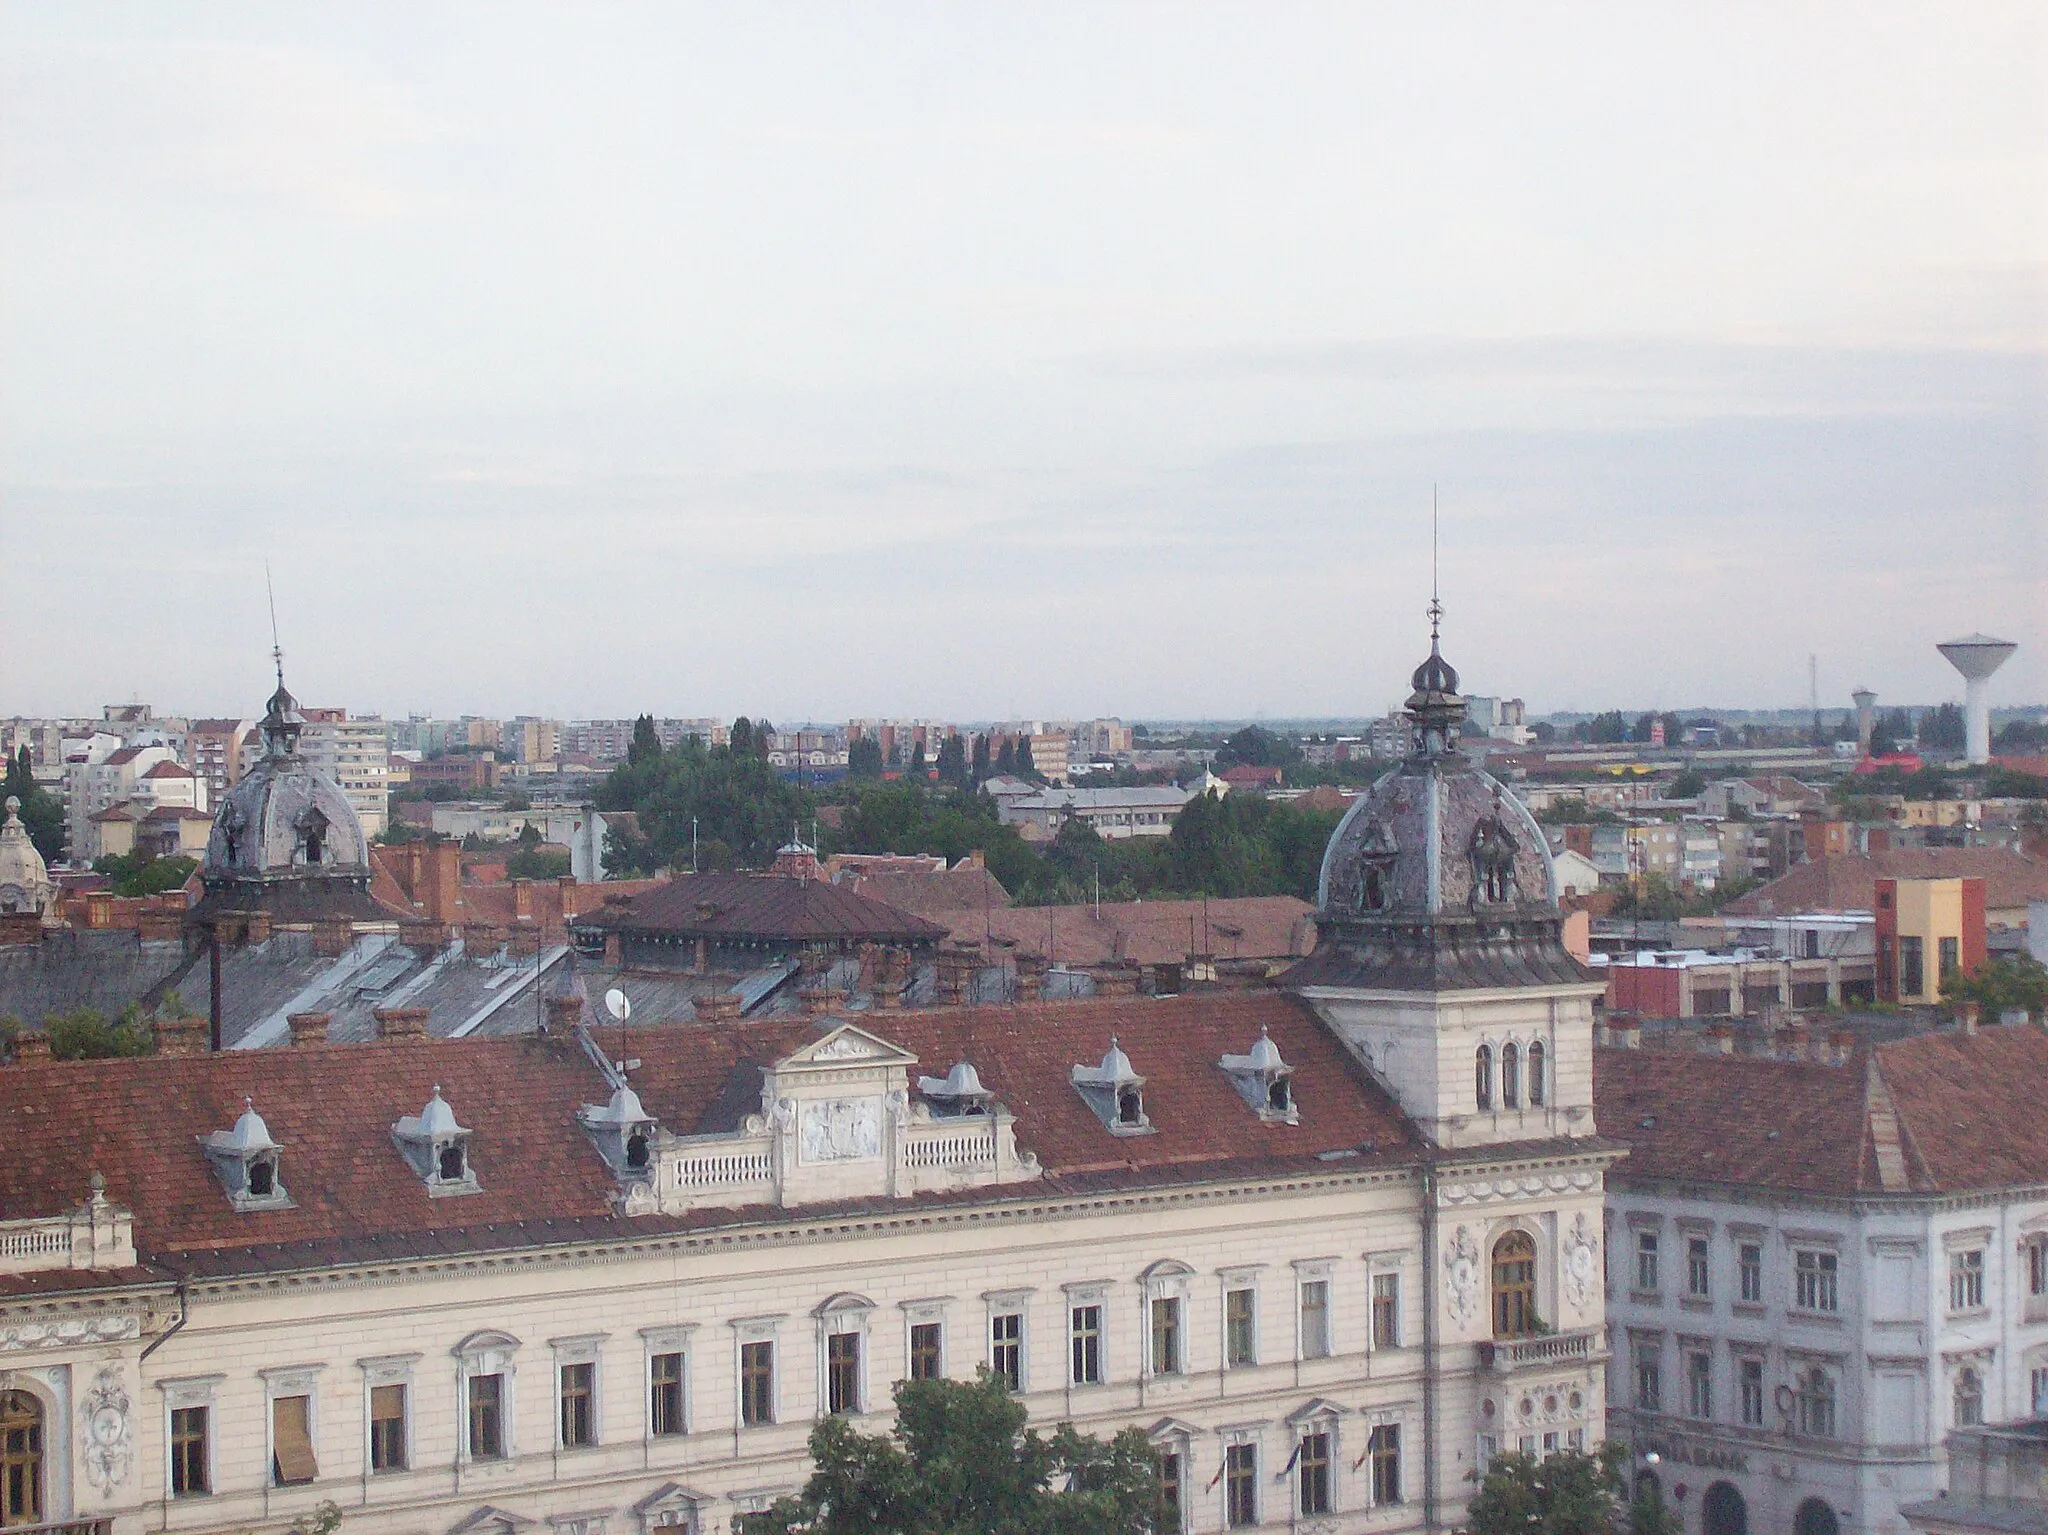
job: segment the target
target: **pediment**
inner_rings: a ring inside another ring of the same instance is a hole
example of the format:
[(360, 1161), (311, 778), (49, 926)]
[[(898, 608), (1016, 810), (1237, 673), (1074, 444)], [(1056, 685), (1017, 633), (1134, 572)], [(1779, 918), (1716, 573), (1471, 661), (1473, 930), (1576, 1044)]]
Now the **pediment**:
[(1296, 1425), (1318, 1418), (1332, 1418), (1346, 1415), (1349, 1410), (1340, 1404), (1325, 1398), (1314, 1398), (1289, 1415), (1285, 1421), (1291, 1425)]
[(808, 1068), (913, 1066), (918, 1059), (914, 1054), (851, 1023), (838, 1025), (822, 1037), (776, 1062), (775, 1069), (779, 1072), (795, 1068)]
[(644, 1518), (667, 1509), (693, 1510), (712, 1501), (710, 1495), (672, 1481), (663, 1484), (645, 1497), (632, 1505), (632, 1512)]
[(1154, 1441), (1177, 1437), (1191, 1439), (1201, 1437), (1205, 1432), (1186, 1420), (1168, 1416), (1158, 1420), (1147, 1428), (1148, 1437)]
[(448, 1535), (468, 1535), (472, 1532), (481, 1532), (485, 1535), (509, 1535), (513, 1532), (535, 1525), (536, 1521), (531, 1518), (489, 1505), (480, 1505), (449, 1529)]

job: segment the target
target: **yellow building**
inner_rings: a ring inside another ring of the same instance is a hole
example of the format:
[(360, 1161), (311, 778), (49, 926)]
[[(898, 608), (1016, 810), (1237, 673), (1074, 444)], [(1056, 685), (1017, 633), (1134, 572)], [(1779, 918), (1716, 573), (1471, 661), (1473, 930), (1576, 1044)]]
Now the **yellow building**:
[(1970, 974), (1985, 958), (1985, 884), (1981, 878), (1951, 878), (1879, 879), (1876, 883), (1877, 989), (1879, 1000), (1911, 1004), (1939, 1003), (1944, 978), (1953, 973)]

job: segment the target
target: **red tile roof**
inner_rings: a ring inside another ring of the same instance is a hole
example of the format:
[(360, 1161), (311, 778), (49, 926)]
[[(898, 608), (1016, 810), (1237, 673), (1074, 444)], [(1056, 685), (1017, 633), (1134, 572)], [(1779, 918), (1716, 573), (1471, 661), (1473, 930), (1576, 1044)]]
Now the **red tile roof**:
[(1289, 959), (1312, 953), (1316, 939), (1312, 906), (1291, 896), (1102, 903), (1099, 912), (1093, 904), (1064, 906), (935, 912), (956, 938), (980, 944), (989, 931), (1000, 944), (1072, 965), (1098, 965), (1121, 961), (1151, 964), (1177, 962), (1189, 953), (1209, 952), (1220, 958)]
[[(604, 1084), (575, 1044), (529, 1036), (301, 1047), (211, 1055), (0, 1066), (0, 1220), (56, 1213), (78, 1202), (93, 1170), (106, 1176), (108, 1198), (135, 1211), (137, 1249), (147, 1258), (215, 1251), (214, 1266), (338, 1261), (347, 1254), (519, 1245), (665, 1229), (663, 1220), (615, 1220), (609, 1213), (610, 1174), (572, 1118), (578, 1104), (603, 1101)], [(1421, 1148), (1401, 1113), (1302, 1004), (1278, 993), (1233, 993), (861, 1015), (857, 1024), (914, 1052), (928, 1075), (971, 1059), (986, 1085), (1016, 1112), (1018, 1144), (1040, 1157), (1048, 1191), (1313, 1170), (1328, 1165), (1321, 1153), (1359, 1151), (1366, 1160), (1410, 1162)], [(720, 1100), (743, 1063), (768, 1064), (815, 1037), (826, 1020), (792, 1019), (720, 1029), (649, 1028), (630, 1031), (637, 1092), (666, 1128), (689, 1133)], [(232, 1126), (249, 1094), (283, 1153), (279, 1177), (295, 1208), (244, 1213), (233, 1211), (195, 1137)], [(437, 1082), (460, 1122), (474, 1132), (470, 1151), (483, 1193), (432, 1199), (389, 1139), (393, 1121), (418, 1112)], [(1157, 1134), (1112, 1137), (1069, 1084), (1073, 1065), (1098, 1063), (1114, 1035), (1145, 1082), (1146, 1110)], [(1264, 1025), (1294, 1071), (1299, 1126), (1261, 1123), (1215, 1064), (1221, 1054), (1245, 1052)], [(665, 1222), (668, 1226), (759, 1217), (708, 1210)], [(1015, 1197), (1016, 1186), (971, 1198)]]
[[(1724, 1183), (1808, 1193), (1956, 1192), (2048, 1183), (2048, 1119), (2037, 1107), (2048, 1100), (2048, 1028), (2008, 1026), (1915, 1036), (1858, 1052), (1847, 1066), (1625, 1049), (1602, 1049), (1595, 1062), (1596, 1120), (1602, 1134), (1632, 1146), (1613, 1176)], [(1896, 1122), (1901, 1171), (1887, 1179), (1878, 1154), (1888, 1119)]]
[(824, 940), (864, 940), (880, 942), (936, 942), (948, 936), (943, 926), (824, 880), (757, 874), (701, 874), (680, 876), (644, 893), (623, 907), (609, 906), (585, 919), (589, 924), (618, 930), (724, 938), (765, 938), (789, 941)]
[(146, 779), (183, 778), (192, 778), (196, 776), (193, 772), (179, 764), (168, 759), (155, 764), (142, 775)]
[(2048, 861), (2005, 848), (1917, 848), (1862, 854), (1834, 854), (1794, 868), (1783, 876), (1729, 903), (1722, 912), (1735, 916), (1775, 916), (1810, 911), (1872, 911), (1877, 878), (1931, 878), (1980, 877), (1986, 881), (1986, 909), (1997, 910), (2023, 907), (2031, 900), (2048, 899)]

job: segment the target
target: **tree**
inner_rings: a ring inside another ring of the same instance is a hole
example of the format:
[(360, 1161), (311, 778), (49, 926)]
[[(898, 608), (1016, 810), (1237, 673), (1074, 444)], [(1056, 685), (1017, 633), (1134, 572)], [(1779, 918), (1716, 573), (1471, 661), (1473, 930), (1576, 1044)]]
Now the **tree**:
[(1630, 1459), (1626, 1446), (1610, 1440), (1595, 1454), (1566, 1450), (1541, 1457), (1510, 1452), (1494, 1458), (1467, 1513), (1469, 1535), (1677, 1535), (1677, 1521), (1664, 1509), (1653, 1478), (1643, 1478), (1634, 1501), (1627, 1501), (1626, 1469)]
[(1592, 719), (1574, 727), (1573, 734), (1576, 740), (1593, 744), (1616, 744), (1625, 741), (1629, 735), (1629, 725), (1620, 710), (1614, 710), (1597, 715)]
[(1672, 798), (1696, 798), (1705, 791), (1707, 784), (1706, 775), (1694, 769), (1688, 769), (1675, 776), (1668, 787), (1668, 796)]
[(2013, 719), (1996, 732), (1992, 745), (1995, 752), (2008, 755), (2030, 755), (2048, 750), (2048, 723), (2039, 723), (2022, 719)]
[(936, 760), (937, 775), (941, 782), (962, 789), (968, 787), (968, 772), (965, 748), (961, 737), (955, 734), (947, 736), (940, 746)]
[(1263, 766), (1286, 766), (1299, 761), (1303, 753), (1298, 745), (1256, 725), (1247, 725), (1228, 737), (1217, 751), (1215, 763), (1219, 772), (1238, 765)]
[(141, 849), (124, 855), (104, 855), (93, 863), (93, 872), (111, 877), (113, 893), (118, 896), (135, 897), (161, 894), (180, 889), (184, 886), (197, 866), (194, 859), (180, 855), (157, 856)]
[(892, 1435), (863, 1435), (844, 1416), (827, 1417), (810, 1432), (809, 1453), (815, 1468), (803, 1490), (735, 1521), (738, 1535), (997, 1535), (1117, 1535), (1169, 1526), (1154, 1455), (1143, 1429), (1127, 1428), (1106, 1442), (1062, 1424), (1049, 1437), (1027, 1427), (1026, 1409), (985, 1366), (973, 1383), (942, 1379), (901, 1382), (894, 1388), (898, 1423)]
[(728, 750), (735, 757), (746, 757), (754, 754), (754, 731), (750, 720), (745, 715), (735, 718), (729, 732)]
[(971, 761), (971, 776), (972, 784), (977, 787), (991, 775), (991, 765), (989, 739), (986, 733), (977, 733), (974, 738)]
[(1031, 738), (1027, 735), (1018, 738), (1015, 754), (1014, 765), (1017, 776), (1028, 779), (1037, 779), (1039, 776), (1033, 759)]
[(628, 762), (635, 764), (658, 760), (664, 750), (651, 713), (636, 717), (632, 738), (628, 748)]
[(1004, 736), (996, 755), (994, 763), (994, 776), (1014, 776), (1017, 770), (1017, 756), (1015, 743), (1012, 737)]
[(928, 778), (928, 768), (923, 743), (921, 739), (914, 745), (907, 772), (911, 778), (920, 783), (926, 782)]
[(875, 737), (862, 736), (849, 743), (847, 772), (849, 777), (861, 779), (878, 779), (882, 772), (882, 753), (879, 741)]
[(1966, 740), (1966, 728), (1961, 708), (1953, 703), (1945, 703), (1921, 717), (1918, 735), (1919, 743), (1926, 748), (1941, 750), (1963, 750)]
[(34, 777), (29, 749), (24, 744), (7, 764), (4, 787), (0, 787), (0, 801), (12, 796), (20, 800), (20, 819), (34, 846), (47, 863), (59, 860), (65, 852), (65, 824), (62, 806), (57, 797), (42, 789)]
[(1946, 1004), (1977, 1003), (1986, 1017), (1995, 1020), (2008, 1010), (2024, 1010), (2038, 1022), (2048, 1013), (2048, 968), (2029, 954), (2021, 953), (1987, 959), (1971, 974), (1952, 973), (1942, 980), (1941, 997)]
[[(62, 1060), (102, 1059), (148, 1055), (154, 1052), (154, 1036), (138, 1007), (132, 1004), (111, 1021), (98, 1011), (88, 1007), (46, 1016), (41, 1023), (53, 1057)], [(173, 992), (166, 1000), (166, 1015), (183, 1016), (182, 1001)]]

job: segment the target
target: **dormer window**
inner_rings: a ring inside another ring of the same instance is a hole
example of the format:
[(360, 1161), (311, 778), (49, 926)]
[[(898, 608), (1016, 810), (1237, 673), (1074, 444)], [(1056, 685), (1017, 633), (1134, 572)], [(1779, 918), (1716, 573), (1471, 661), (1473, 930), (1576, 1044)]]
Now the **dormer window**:
[(1136, 1073), (1114, 1036), (1101, 1064), (1095, 1067), (1076, 1065), (1071, 1070), (1072, 1084), (1109, 1131), (1116, 1135), (1150, 1134), (1154, 1129), (1145, 1113), (1142, 1092), (1145, 1079)]
[(646, 1183), (653, 1161), (654, 1142), (658, 1127), (629, 1084), (621, 1080), (605, 1107), (585, 1105), (578, 1112), (578, 1120), (616, 1176), (630, 1183)]
[(472, 1132), (458, 1123), (451, 1107), (444, 1101), (438, 1083), (419, 1115), (403, 1117), (391, 1127), (393, 1142), (424, 1183), (430, 1195), (438, 1198), (481, 1191), (466, 1147)]
[(962, 1060), (954, 1065), (945, 1078), (920, 1077), (917, 1084), (920, 1092), (930, 1103), (934, 1117), (960, 1117), (986, 1114), (993, 1095), (985, 1089), (974, 1066)]
[(253, 1109), (253, 1100), (245, 1097), (245, 1109), (231, 1130), (213, 1132), (197, 1139), (227, 1191), (232, 1206), (240, 1212), (293, 1206), (280, 1178), (281, 1147), (272, 1139), (263, 1118)]
[(1218, 1062), (1248, 1106), (1262, 1121), (1291, 1124), (1298, 1123), (1298, 1113), (1292, 1096), (1291, 1079), (1293, 1068), (1286, 1063), (1263, 1026), (1260, 1037), (1245, 1055), (1224, 1055)]

